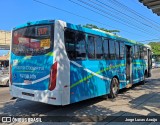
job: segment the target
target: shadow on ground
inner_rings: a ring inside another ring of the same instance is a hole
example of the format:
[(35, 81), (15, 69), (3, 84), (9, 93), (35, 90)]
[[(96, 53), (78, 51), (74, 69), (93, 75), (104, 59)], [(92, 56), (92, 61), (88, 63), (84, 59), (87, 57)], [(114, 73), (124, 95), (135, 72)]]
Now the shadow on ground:
[[(104, 99), (104, 98), (97, 97), (99, 98), (95, 98), (87, 100), (77, 103), (65, 106), (56, 106), (35, 102), (29, 101), (21, 99), (17, 99), (14, 103), (7, 103), (1, 108), (0, 109), (0, 114), (6, 115), (27, 117), (28, 116), (40, 116), (44, 115), (45, 116), (43, 120), (45, 121), (60, 122), (95, 122), (95, 124), (98, 122), (112, 122), (116, 120), (120, 121), (125, 119), (126, 117), (131, 116), (142, 116), (138, 113), (134, 113), (129, 111), (125, 112), (120, 110), (119, 112), (116, 112), (108, 108), (97, 105), (96, 104), (105, 100)], [(129, 103), (129, 107), (140, 111), (146, 110), (147, 111), (147, 115), (145, 116), (157, 116), (160, 114), (155, 110), (159, 108), (160, 108), (159, 104), (160, 104), (157, 100), (160, 100), (160, 93), (158, 92), (152, 92), (153, 90), (157, 91), (160, 89), (156, 86), (160, 86), (159, 85), (160, 78), (156, 79), (149, 79), (144, 85), (141, 83), (138, 84), (133, 86), (129, 89), (124, 89), (119, 92), (119, 94), (125, 97), (130, 99)], [(136, 92), (141, 90), (145, 90), (145, 91), (149, 90), (148, 93), (142, 95), (136, 98), (132, 98), (125, 93), (127, 93), (131, 91)], [(115, 101), (117, 100), (113, 100), (109, 99), (108, 101)], [(110, 116), (112, 117), (107, 117)]]

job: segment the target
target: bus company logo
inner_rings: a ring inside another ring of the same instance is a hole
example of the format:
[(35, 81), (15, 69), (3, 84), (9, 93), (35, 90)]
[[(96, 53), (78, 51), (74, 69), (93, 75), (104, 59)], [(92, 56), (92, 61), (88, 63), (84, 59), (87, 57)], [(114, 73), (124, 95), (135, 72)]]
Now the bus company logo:
[(2, 123), (8, 123), (12, 122), (11, 119), (11, 117), (2, 117), (1, 121), (2, 119)]

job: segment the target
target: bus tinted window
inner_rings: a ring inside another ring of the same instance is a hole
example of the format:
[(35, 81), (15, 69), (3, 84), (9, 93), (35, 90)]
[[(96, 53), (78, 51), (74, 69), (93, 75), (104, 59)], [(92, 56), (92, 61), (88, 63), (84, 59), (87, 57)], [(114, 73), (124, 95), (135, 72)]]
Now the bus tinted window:
[(119, 59), (119, 42), (115, 42), (116, 52), (116, 59)]
[(144, 59), (144, 47), (142, 46), (140, 46), (140, 58), (143, 59)]
[(85, 59), (86, 57), (86, 47), (85, 34), (81, 33), (82, 32), (77, 32), (76, 35), (76, 59)]
[(135, 46), (133, 46), (132, 49), (132, 54), (134, 60), (135, 58)]
[(75, 47), (75, 42), (76, 44), (75, 37), (75, 32), (70, 30), (66, 30), (65, 33), (65, 43), (66, 49), (68, 56), (69, 59), (75, 59), (76, 58)]
[(139, 46), (135, 45), (135, 59), (138, 59), (139, 57)]
[(88, 58), (90, 59), (94, 59), (95, 57), (95, 44), (94, 37), (92, 36), (88, 36)]
[(111, 60), (115, 59), (115, 43), (114, 45), (115, 41), (113, 40), (109, 40), (109, 46), (110, 54), (110, 58)]
[(136, 58), (140, 59), (140, 55), (141, 51), (139, 44), (137, 47), (138, 52), (136, 53), (138, 53), (138, 57)]
[(104, 56), (105, 59), (109, 59), (109, 55), (108, 42), (110, 40), (106, 39), (105, 39), (103, 43)]
[(72, 60), (75, 59), (85, 59), (86, 57), (86, 47), (85, 34), (81, 32), (79, 32), (72, 30), (69, 29), (65, 30), (64, 37), (65, 35), (65, 45), (68, 56), (68, 58)]
[(124, 43), (120, 42), (120, 59), (124, 59)]
[(50, 34), (51, 34), (51, 26), (47, 25), (43, 25), (45, 26), (32, 26), (19, 29), (13, 31), (12, 48), (12, 52), (17, 55), (39, 55), (44, 54), (51, 51), (52, 47), (53, 48), (52, 38)]
[(102, 45), (102, 38), (100, 37), (96, 37), (96, 58), (98, 59), (102, 59), (103, 58)]

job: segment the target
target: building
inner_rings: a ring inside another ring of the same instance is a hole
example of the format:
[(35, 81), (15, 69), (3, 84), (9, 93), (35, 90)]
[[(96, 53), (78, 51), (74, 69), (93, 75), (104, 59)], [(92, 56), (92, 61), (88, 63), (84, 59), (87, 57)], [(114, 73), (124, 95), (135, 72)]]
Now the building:
[(156, 15), (160, 16), (160, 0), (139, 0), (139, 2), (143, 3), (144, 6), (147, 6), (147, 8), (151, 9), (153, 13), (158, 14)]
[(5, 49), (9, 50), (10, 46), (11, 36), (11, 32), (2, 30), (0, 30), (0, 50), (4, 50)]

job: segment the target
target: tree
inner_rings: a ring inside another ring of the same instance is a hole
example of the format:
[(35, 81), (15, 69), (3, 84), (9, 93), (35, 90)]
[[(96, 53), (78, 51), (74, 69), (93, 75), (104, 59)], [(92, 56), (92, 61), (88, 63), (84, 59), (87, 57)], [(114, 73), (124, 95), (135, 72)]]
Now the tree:
[(155, 55), (160, 55), (160, 42), (150, 42), (149, 45), (151, 46), (152, 50), (152, 51), (154, 54)]
[(120, 32), (119, 30), (109, 30), (104, 28), (100, 28), (95, 25), (91, 24), (87, 24), (82, 27), (91, 28), (98, 29), (103, 31), (111, 33)]

